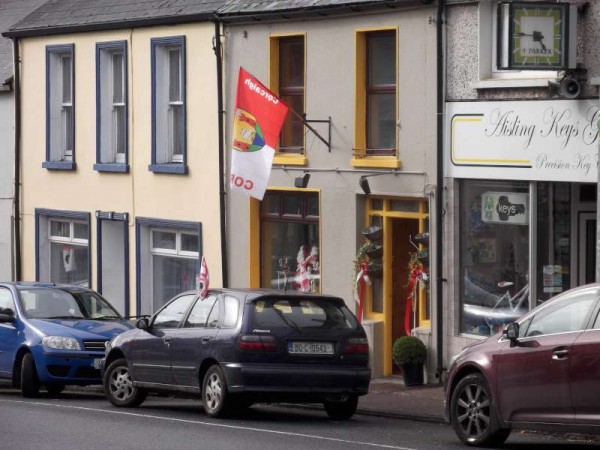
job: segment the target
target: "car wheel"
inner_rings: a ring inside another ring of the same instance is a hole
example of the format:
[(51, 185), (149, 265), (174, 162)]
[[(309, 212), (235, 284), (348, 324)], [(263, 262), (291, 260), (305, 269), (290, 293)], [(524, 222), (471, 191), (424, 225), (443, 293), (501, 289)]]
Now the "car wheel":
[(202, 393), (202, 400), (204, 409), (207, 414), (212, 417), (225, 417), (230, 411), (230, 402), (227, 385), (222, 369), (217, 365), (213, 365), (207, 372), (203, 380)]
[(40, 388), (40, 382), (38, 377), (34, 359), (31, 353), (26, 353), (22, 359), (21, 372), (21, 388), (22, 396), (28, 398), (33, 398), (38, 397)]
[(338, 420), (348, 420), (355, 414), (358, 404), (358, 396), (348, 394), (332, 399), (326, 399), (324, 402), (324, 407), (326, 412), (331, 419)]
[(46, 388), (47, 392), (51, 395), (57, 395), (61, 393), (65, 388), (65, 384), (52, 383), (54, 384), (46, 384)]
[(119, 359), (112, 362), (108, 367), (105, 374), (103, 382), (106, 398), (114, 405), (120, 407), (134, 407), (138, 406), (144, 401), (147, 396), (147, 392), (140, 388), (134, 386), (131, 377), (129, 368), (125, 359)]
[(498, 418), (492, 404), (492, 397), (485, 378), (480, 374), (471, 374), (460, 380), (451, 397), (451, 422), (455, 432), (462, 442), (471, 446), (494, 446), (501, 445), (508, 437), (511, 429), (500, 428), (498, 424)]

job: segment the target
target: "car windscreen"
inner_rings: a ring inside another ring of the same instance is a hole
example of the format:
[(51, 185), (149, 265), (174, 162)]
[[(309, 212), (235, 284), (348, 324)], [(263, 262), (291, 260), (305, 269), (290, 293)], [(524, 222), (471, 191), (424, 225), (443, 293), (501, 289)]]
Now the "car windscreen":
[(333, 330), (352, 329), (357, 326), (357, 321), (347, 307), (324, 299), (308, 299), (276, 298), (256, 299), (252, 304), (252, 328), (264, 329), (283, 328), (290, 328), (298, 330), (307, 329), (329, 329)]
[(46, 288), (33, 288), (31, 289), (23, 288), (19, 290), (22, 304), (27, 316), (31, 318), (52, 319), (80, 319), (84, 318), (93, 319), (121, 319), (121, 317), (104, 299), (99, 296), (89, 292), (83, 292), (71, 293), (62, 289)]

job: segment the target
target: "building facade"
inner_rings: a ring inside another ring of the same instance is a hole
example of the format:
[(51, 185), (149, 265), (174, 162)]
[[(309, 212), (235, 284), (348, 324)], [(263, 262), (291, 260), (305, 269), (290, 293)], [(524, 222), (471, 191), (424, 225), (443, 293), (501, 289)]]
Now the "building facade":
[[(262, 202), (231, 191), (227, 203), (229, 264), (232, 285), (319, 292), (341, 296), (354, 311), (361, 311), (355, 298), (359, 262), (366, 262), (370, 280), (363, 292), (363, 322), (371, 339), (373, 376), (388, 375), (398, 370), (392, 362), (392, 343), (406, 333), (407, 297), (412, 309), (408, 314), (408, 333), (417, 333), (429, 344), (430, 371), (435, 371), (435, 331), (431, 326), (434, 311), (435, 284), (420, 283), (410, 292), (410, 270), (417, 264), (431, 275), (432, 259), (427, 257), (425, 243), (435, 219), (433, 212), (436, 171), (436, 82), (437, 64), (435, 8), (418, 1), (375, 2), (279, 2), (275, 5), (231, 1), (218, 13), (224, 25), (227, 105), (227, 143), (231, 141), (239, 67), (243, 67), (283, 99), (290, 107), (274, 160), (267, 192)], [(368, 236), (373, 240), (370, 260), (363, 258)]]
[(100, 291), (124, 314), (151, 314), (178, 292), (194, 288), (202, 255), (207, 257), (214, 285), (221, 285), (221, 247), (218, 102), (217, 63), (212, 46), (216, 27), (209, 20), (220, 3), (202, 2), (182, 8), (168, 4), (152, 5), (139, 1), (120, 1), (117, 9), (113, 1), (96, 2), (94, 9), (79, 8), (77, 1), (49, 2), (11, 29), (8, 35), (18, 43), (21, 61), (21, 121), (20, 140), (22, 188), (22, 279), (86, 285)]
[[(598, 137), (600, 64), (595, 52), (600, 26), (600, 4), (593, 2), (529, 2), (508, 6), (496, 1), (462, 3), (449, 1), (447, 7), (447, 77), (444, 174), (447, 196), (447, 218), (444, 231), (446, 292), (445, 340), (447, 359), (469, 343), (494, 333), (530, 309), (561, 292), (596, 280)], [(535, 38), (525, 41), (532, 32), (540, 32)]]

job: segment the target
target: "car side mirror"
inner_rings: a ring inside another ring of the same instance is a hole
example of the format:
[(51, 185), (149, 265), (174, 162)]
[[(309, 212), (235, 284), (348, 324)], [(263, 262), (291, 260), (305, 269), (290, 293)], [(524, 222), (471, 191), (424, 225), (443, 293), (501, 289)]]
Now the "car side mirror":
[(512, 342), (517, 342), (519, 337), (519, 324), (515, 322), (514, 323), (510, 323), (503, 331), (503, 336), (504, 336)]
[(135, 327), (142, 330), (147, 330), (149, 327), (149, 323), (148, 318), (144, 317), (142, 317), (137, 320), (135, 324)]

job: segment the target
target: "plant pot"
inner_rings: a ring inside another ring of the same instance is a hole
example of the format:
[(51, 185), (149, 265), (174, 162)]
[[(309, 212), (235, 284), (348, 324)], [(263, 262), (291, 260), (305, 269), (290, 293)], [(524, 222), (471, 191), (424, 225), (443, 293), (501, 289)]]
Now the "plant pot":
[(424, 383), (423, 370), (423, 364), (407, 364), (401, 366), (405, 386), (412, 386), (421, 385)]

